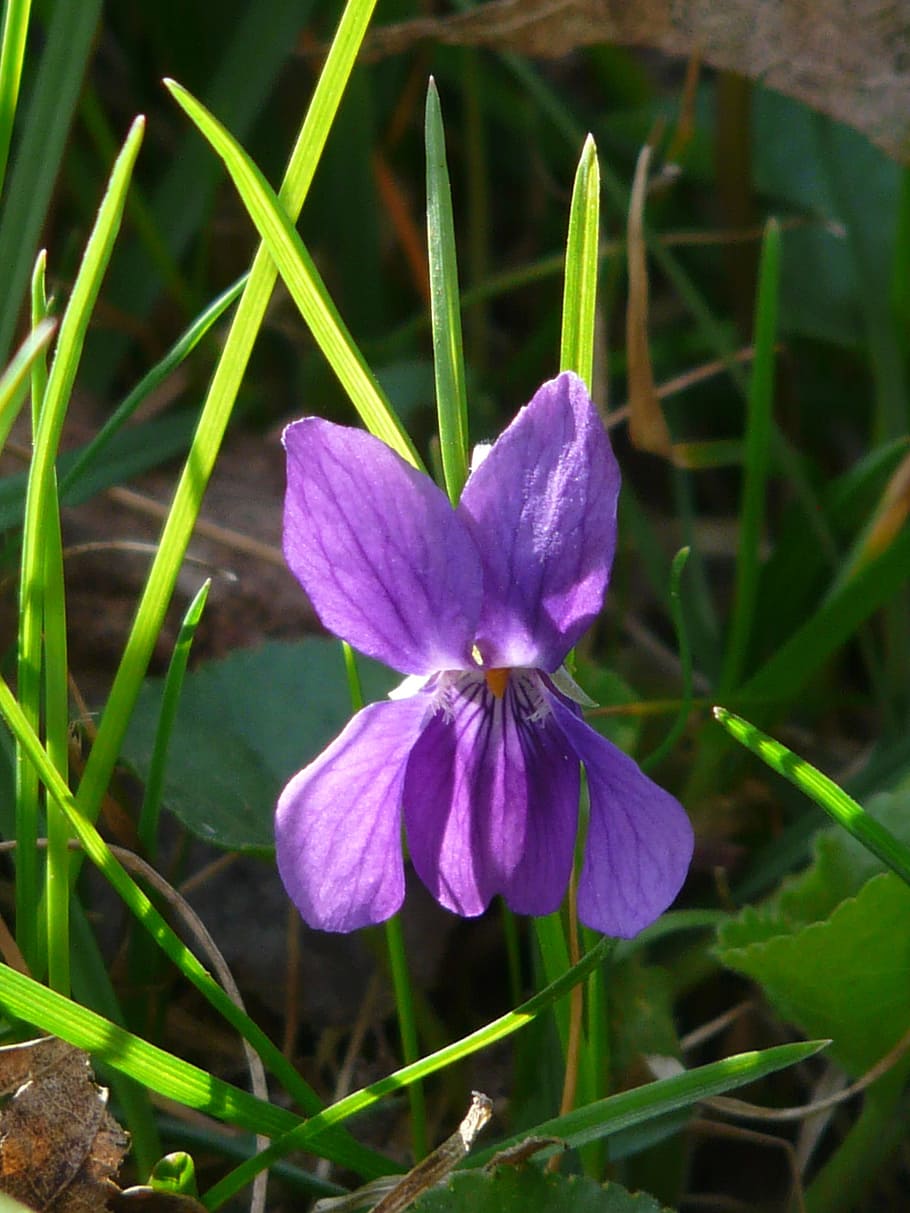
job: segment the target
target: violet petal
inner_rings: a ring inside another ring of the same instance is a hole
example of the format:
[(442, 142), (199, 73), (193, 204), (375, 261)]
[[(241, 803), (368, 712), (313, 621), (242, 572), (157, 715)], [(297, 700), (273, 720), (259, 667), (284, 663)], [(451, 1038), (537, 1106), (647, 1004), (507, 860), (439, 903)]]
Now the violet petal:
[(293, 777), (280, 796), (276, 816), (276, 850), (279, 871), (289, 895), (308, 925), (321, 930), (346, 932), (387, 919), (399, 909), (405, 891), (401, 838), (401, 791), (409, 754), (423, 726), (430, 704), (425, 694), (369, 705), (353, 717), (339, 737), (306, 768)]
[(568, 371), (539, 388), (532, 400), (517, 416), (468, 479), (458, 509), (470, 522), (483, 561), (484, 602), (476, 639), (485, 664), (496, 667), (528, 667), (554, 671), (600, 611), (613, 558), (616, 536), (616, 510), (620, 476), (607, 434), (580, 378)]
[(583, 867), (578, 890), (578, 915), (587, 926), (609, 935), (629, 939), (659, 917), (675, 899), (685, 879), (693, 851), (693, 831), (687, 815), (677, 800), (647, 777), (632, 759), (597, 733), (564, 704), (556, 702), (553, 709), (566, 736), (586, 769), (590, 801), (590, 814)]
[(323, 625), (359, 650), (406, 674), (469, 666), (482, 592), (481, 562), (469, 532), (444, 495), (427, 476), (413, 469), (380, 440), (362, 431), (311, 418), (290, 425), (284, 432), (288, 481), (284, 517), (284, 550), (287, 563), (309, 596)]
[(404, 813), (410, 855), (419, 876), (442, 905), (466, 917), (481, 913), (495, 894), (502, 893), (517, 912), (543, 914), (556, 910), (564, 894), (571, 866), (577, 819), (579, 763), (551, 718), (530, 719), (542, 704), (532, 676), (513, 674), (502, 699), (493, 695), (480, 675), (465, 675), (448, 691), (443, 707), (428, 724), (412, 751), (404, 788)]

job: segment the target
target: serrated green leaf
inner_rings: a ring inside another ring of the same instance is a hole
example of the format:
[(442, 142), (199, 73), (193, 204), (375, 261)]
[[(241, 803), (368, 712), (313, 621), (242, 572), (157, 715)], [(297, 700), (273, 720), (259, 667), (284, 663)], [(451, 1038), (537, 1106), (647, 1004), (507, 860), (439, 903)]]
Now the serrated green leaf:
[(724, 928), (720, 956), (724, 964), (758, 981), (779, 1014), (811, 1036), (831, 1037), (831, 1053), (853, 1077), (863, 1074), (897, 1043), (910, 1024), (910, 888), (892, 873), (883, 873), (870, 879), (855, 896), (844, 901), (826, 921), (816, 922), (784, 934), (746, 944), (741, 919), (737, 947), (722, 946), (733, 934)]
[[(273, 846), (273, 816), (276, 799), (286, 780), (313, 758), (344, 726), (352, 713), (341, 653), (336, 642), (314, 636), (298, 643), (270, 642), (257, 649), (239, 651), (220, 661), (210, 662), (186, 677), (170, 745), (162, 802), (198, 837), (234, 850), (268, 849)], [(123, 756), (142, 777), (148, 773), (161, 701), (162, 680), (147, 681), (139, 697), (123, 747)], [(359, 663), (367, 703), (382, 697), (393, 686), (394, 674), (365, 659)]]
[(603, 1187), (590, 1178), (577, 1175), (548, 1174), (533, 1166), (518, 1168), (501, 1168), (491, 1173), (480, 1171), (463, 1171), (452, 1176), (445, 1186), (430, 1190), (413, 1204), (414, 1213), (571, 1213), (669, 1213), (665, 1206), (646, 1193), (633, 1194), (618, 1184), (610, 1183)]

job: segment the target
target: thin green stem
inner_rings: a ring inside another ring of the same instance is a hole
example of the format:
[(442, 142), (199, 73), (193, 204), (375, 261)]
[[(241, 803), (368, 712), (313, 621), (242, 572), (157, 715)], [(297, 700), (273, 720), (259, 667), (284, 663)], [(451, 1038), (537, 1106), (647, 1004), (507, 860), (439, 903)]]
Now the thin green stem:
[(685, 730), (693, 705), (693, 681), (691, 648), (680, 593), (681, 577), (690, 553), (690, 547), (682, 547), (672, 561), (670, 584), (670, 607), (678, 646), (683, 686), (683, 693), (676, 719), (663, 742), (641, 763), (642, 769), (647, 771), (658, 765), (673, 748)]

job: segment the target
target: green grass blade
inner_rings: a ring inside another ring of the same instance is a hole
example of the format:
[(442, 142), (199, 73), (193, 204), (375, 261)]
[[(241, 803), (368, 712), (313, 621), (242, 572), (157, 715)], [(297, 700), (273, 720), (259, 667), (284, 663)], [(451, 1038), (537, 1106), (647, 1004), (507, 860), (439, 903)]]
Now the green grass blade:
[(425, 124), (428, 261), (429, 267), (434, 364), (440, 446), (446, 489), (453, 506), (458, 503), (468, 472), (468, 417), (456, 249), (450, 182), (446, 158), (445, 136), (438, 92), (431, 77), (426, 97)]
[[(18, 657), (18, 690), (26, 718), (35, 730), (40, 718), (42, 639), (44, 626), (47, 531), (53, 534), (59, 523), (50, 523), (57, 510), (55, 465), (60, 435), (91, 313), (122, 217), (126, 193), (144, 130), (144, 120), (137, 119), (115, 164), (62, 319), (54, 359), (40, 411), (28, 481), (22, 547)], [(20, 752), (17, 756), (17, 860), (16, 905), (20, 948), (32, 968), (37, 967), (38, 869), (35, 846), (38, 835), (38, 778)]]
[(735, 740), (753, 753), (772, 769), (790, 782), (817, 804), (865, 847), (910, 885), (910, 850), (829, 778), (808, 763), (743, 719), (720, 707), (714, 707), (714, 717)]
[[(151, 189), (146, 206), (136, 207), (130, 217), (136, 240), (126, 243), (113, 268), (106, 296), (110, 303), (140, 320), (148, 316), (164, 285), (183, 307), (184, 285), (173, 272), (211, 214), (220, 176), (217, 165), (196, 154), (194, 131), (188, 129), (174, 149), (166, 170)], [(294, 59), (294, 46), (299, 33), (313, 21), (314, 0), (261, 0), (233, 7), (220, 56), (202, 89), (205, 102), (245, 137), (280, 91), (281, 74)], [(97, 354), (90, 381), (93, 391), (107, 399), (111, 393), (110, 385), (124, 355), (128, 352), (128, 339), (113, 331)]]
[(81, 478), (97, 461), (114, 436), (133, 414), (145, 398), (155, 390), (184, 360), (199, 343), (230, 305), (238, 298), (248, 279), (244, 274), (207, 306), (195, 319), (168, 351), (119, 405), (91, 441), (87, 444), (61, 481), (60, 487), (61, 497), (78, 485)]
[[(52, 764), (6, 681), (0, 678), (0, 710), (16, 740), (38, 773), (49, 795), (66, 816), (73, 836), (78, 839), (85, 853), (113, 888), (123, 903), (183, 974), (209, 1002), (258, 1052), (264, 1063), (305, 1110), (315, 1113), (321, 1106), (318, 1097), (258, 1025), (230, 999), (176, 934), (114, 856), (95, 828), (79, 810), (75, 798)], [(353, 1166), (362, 1174), (375, 1173), (376, 1155), (349, 1142), (348, 1153), (360, 1151), (360, 1163)]]
[(94, 1055), (152, 1090), (224, 1121), (256, 1132), (277, 1135), (295, 1128), (301, 1121), (293, 1113), (266, 1103), (147, 1042), (97, 1014), (4, 965), (0, 965), (0, 1002), (5, 1012)]
[(157, 832), (168, 749), (194, 637), (208, 597), (211, 581), (207, 579), (191, 601), (184, 616), (165, 679), (160, 713), (138, 827), (138, 838), (144, 854), (154, 864), (157, 848)]
[(19, 301), (25, 295), (47, 209), (72, 121), (88, 59), (91, 53), (101, 7), (101, 0), (81, 0), (77, 3), (54, 3), (46, 33), (46, 40), (17, 145), (17, 155), (9, 175), (0, 222), (0, 264), (3, 268), (4, 307), (0, 312), (0, 364), (5, 360), (15, 333)]
[[(57, 480), (53, 473), (42, 531), (44, 547), (44, 708), (48, 757), (66, 782), (69, 775), (69, 695), (66, 616), (62, 542)], [(65, 816), (50, 805), (47, 811), (47, 833), (48, 837), (46, 891), (48, 958), (48, 980), (53, 989), (65, 995), (70, 994), (70, 905), (68, 827)], [(45, 287), (46, 254), (43, 249), (38, 256), (32, 282), (32, 330), (47, 321), (48, 303)], [(46, 361), (43, 356), (36, 359), (32, 368), (33, 429), (38, 430), (40, 411), (45, 402), (48, 379)]]
[(692, 709), (693, 695), (692, 655), (680, 593), (681, 578), (690, 553), (689, 547), (683, 547), (677, 552), (671, 567), (670, 590), (670, 604), (679, 653), (683, 684), (683, 692), (678, 714), (665, 739), (641, 764), (643, 770), (648, 771), (657, 765), (673, 748), (685, 730)]
[(560, 369), (573, 371), (583, 379), (590, 391), (592, 387), (596, 302), (599, 266), (600, 173), (596, 147), (593, 137), (589, 134), (586, 138), (576, 173), (571, 204), (567, 241), (560, 350)]
[(558, 1138), (572, 1148), (578, 1148), (611, 1134), (639, 1125), (758, 1080), (777, 1071), (800, 1063), (826, 1047), (828, 1041), (810, 1041), (783, 1045), (737, 1055), (619, 1093), (538, 1125), (472, 1157), (471, 1165), (483, 1165), (496, 1151), (525, 1140), (529, 1135)]
[(518, 1031), (564, 996), (603, 962), (613, 944), (612, 940), (604, 938), (575, 966), (564, 971), (557, 980), (515, 1009), (467, 1036), (342, 1099), (285, 1136), (255, 1158), (243, 1164), (207, 1192), (203, 1200), (207, 1209), (215, 1209), (253, 1180), (260, 1171), (293, 1150), (309, 1148), (307, 1144), (329, 1128), (373, 1106), (387, 1095), (398, 1091)]
[(11, 429), (25, 400), (33, 365), (48, 347), (58, 325), (48, 318), (31, 331), (0, 378), (0, 450), (2, 450)]
[(745, 665), (755, 612), (760, 563), (760, 549), (764, 523), (773, 418), (774, 379), (780, 273), (780, 226), (773, 218), (766, 225), (760, 265), (754, 340), (755, 351), (749, 395), (746, 432), (744, 478), (739, 526), (733, 607), (720, 686), (722, 694), (727, 694), (738, 684)]
[[(115, 764), (127, 725), (153, 652), (234, 403), (277, 276), (268, 250), (259, 248), (222, 351), (159, 545), (78, 791), (79, 808), (94, 821)], [(342, 94), (364, 36), (376, 0), (351, 0), (345, 9), (290, 159), (280, 196), (289, 215), (296, 216), (301, 209)]]
[(905, 526), (882, 553), (861, 566), (847, 581), (840, 581), (807, 622), (801, 626), (777, 650), (737, 691), (737, 699), (743, 702), (784, 701), (793, 697), (830, 657), (846, 644), (864, 621), (891, 598), (910, 575), (910, 528)]
[(367, 427), (414, 466), (420, 466), (420, 461), (408, 435), (341, 319), (313, 262), (283, 206), (255, 164), (220, 123), (194, 98), (173, 80), (166, 80), (164, 84), (223, 161), (259, 233), (269, 250), (285, 284), (322, 351)]
[(0, 195), (2, 192), (15, 118), (30, 15), (31, 0), (5, 0), (2, 28), (0, 32)]

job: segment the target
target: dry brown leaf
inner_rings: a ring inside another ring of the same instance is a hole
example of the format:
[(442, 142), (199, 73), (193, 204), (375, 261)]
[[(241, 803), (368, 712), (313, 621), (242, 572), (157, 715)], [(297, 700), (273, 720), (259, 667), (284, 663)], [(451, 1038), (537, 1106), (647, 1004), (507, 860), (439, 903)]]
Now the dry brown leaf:
[(579, 47), (600, 43), (647, 46), (687, 58), (697, 52), (707, 65), (748, 76), (858, 129), (891, 156), (903, 162), (910, 160), (910, 7), (881, 0), (639, 0), (635, 3), (617, 3), (613, 0), (492, 0), (478, 9), (449, 17), (420, 19), (375, 30), (368, 47), (374, 56), (400, 51), (423, 39), (461, 45), (479, 45), (544, 58), (560, 57)]
[(107, 1091), (95, 1084), (88, 1055), (52, 1036), (0, 1049), (0, 1094), (9, 1099), (0, 1115), (0, 1190), (43, 1213), (96, 1213), (117, 1190), (113, 1181), (128, 1144), (127, 1136), (107, 1110)]

